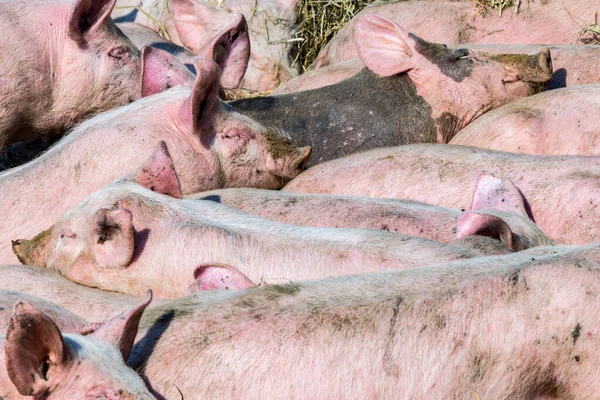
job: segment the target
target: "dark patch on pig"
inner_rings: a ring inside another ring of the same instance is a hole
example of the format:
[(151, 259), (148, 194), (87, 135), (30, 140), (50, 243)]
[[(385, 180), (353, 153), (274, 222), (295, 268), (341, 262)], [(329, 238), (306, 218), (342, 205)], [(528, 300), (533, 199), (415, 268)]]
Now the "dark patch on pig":
[(579, 355), (576, 355), (574, 358), (577, 363), (579, 363), (581, 359)]
[(296, 151), (290, 140), (285, 138), (270, 130), (268, 130), (262, 134), (266, 140), (269, 154), (271, 154), (274, 159), (279, 159), (288, 156), (294, 155)]
[(201, 200), (203, 200), (212, 201), (217, 203), (221, 203), (221, 197), (218, 195), (207, 195), (209, 196), (202, 197)]
[(551, 79), (546, 85), (546, 89), (549, 90), (566, 87), (567, 86), (566, 82), (567, 78), (567, 71), (564, 67), (559, 69), (554, 71), (554, 72)]
[(453, 137), (461, 128), (461, 122), (458, 117), (448, 112), (444, 112), (439, 117), (435, 119), (435, 123), (437, 127), (438, 134), (441, 135), (442, 139), (441, 143), (448, 143)]
[(395, 303), (392, 309), (392, 315), (390, 319), (390, 327), (388, 331), (386, 347), (383, 358), (383, 367), (385, 372), (388, 376), (392, 375), (399, 378), (399, 372), (397, 366), (393, 362), (393, 350), (397, 329), (398, 318), (400, 307), (403, 302), (403, 298), (399, 296), (396, 298)]
[(577, 323), (574, 329), (570, 334), (570, 335), (573, 340), (573, 341), (574, 346), (576, 342), (580, 336), (582, 327), (581, 326), (579, 323)]
[(365, 68), (352, 77), (333, 85), (306, 91), (278, 96), (252, 98), (233, 101), (229, 103), (236, 110), (283, 134), (296, 146), (312, 146), (312, 152), (307, 166), (368, 149), (418, 143), (428, 143), (437, 141), (436, 125), (431, 116), (432, 112), (431, 106), (417, 93), (415, 86), (406, 73), (388, 77), (380, 77)]
[(300, 290), (300, 285), (292, 283), (286, 284), (278, 284), (268, 285), (264, 286), (263, 292), (267, 300), (275, 300), (283, 296), (293, 296), (297, 294)]
[(475, 356), (471, 364), (472, 371), (471, 378), (471, 382), (476, 382), (480, 381), (484, 378), (485, 372), (485, 371), (482, 366), (482, 358), (479, 356)]
[(430, 43), (410, 33), (410, 37), (416, 42), (415, 47), (417, 51), (433, 64), (437, 65), (442, 73), (458, 83), (471, 75), (473, 68), (472, 60), (468, 60), (469, 49), (451, 49), (442, 44)]

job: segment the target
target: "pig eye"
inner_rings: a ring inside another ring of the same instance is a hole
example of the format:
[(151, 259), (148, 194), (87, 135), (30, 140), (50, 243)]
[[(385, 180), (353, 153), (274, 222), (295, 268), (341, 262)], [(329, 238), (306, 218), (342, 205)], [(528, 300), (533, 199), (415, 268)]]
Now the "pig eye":
[(120, 47), (121, 48), (116, 48), (109, 51), (108, 55), (111, 59), (116, 60), (121, 60), (126, 57), (129, 52), (130, 51), (126, 48)]
[(64, 232), (60, 234), (60, 239), (68, 238), (69, 239), (74, 239), (78, 236), (74, 233)]

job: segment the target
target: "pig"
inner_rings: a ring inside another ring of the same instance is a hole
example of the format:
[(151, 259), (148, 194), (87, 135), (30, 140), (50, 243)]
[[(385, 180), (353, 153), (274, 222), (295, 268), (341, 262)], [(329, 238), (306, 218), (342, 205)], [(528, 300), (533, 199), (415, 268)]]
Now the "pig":
[(596, 119), (600, 111), (600, 84), (564, 88), (538, 94), (526, 99), (520, 99), (493, 110), (463, 129), (449, 142), (457, 145), (472, 146), (510, 152), (543, 155), (600, 155), (600, 124)]
[[(489, 202), (473, 204), (470, 211), (451, 209), (413, 201), (347, 196), (295, 193), (246, 188), (216, 190), (189, 195), (184, 198), (215, 201), (248, 213), (277, 222), (304, 226), (319, 227), (365, 228), (378, 229), (410, 235), (445, 243), (449, 243), (474, 233), (483, 234), (501, 234), (501, 229), (488, 230), (491, 224), (507, 225), (505, 238), (510, 240), (509, 247), (515, 251), (541, 245), (551, 245), (555, 243), (526, 215), (524, 202), (517, 187), (509, 182), (505, 182), (506, 192), (487, 193), (487, 188), (480, 184), (486, 180), (480, 178), (473, 197), (480, 198), (487, 196)], [(496, 208), (510, 194), (516, 201), (501, 210)]]
[[(12, 242), (13, 250), (21, 263), (53, 270), (78, 284), (139, 296), (150, 286), (158, 298), (174, 298), (199, 290), (248, 288), (260, 284), (358, 273), (370, 271), (412, 268), (433, 263), (488, 254), (511, 252), (506, 245), (495, 239), (504, 237), (506, 244), (514, 236), (507, 225), (489, 224), (489, 229), (507, 229), (506, 234), (499, 233), (462, 241), (458, 244), (444, 244), (421, 238), (374, 230), (311, 228), (276, 223), (241, 212), (211, 201), (175, 199), (150, 190), (128, 179), (122, 179), (102, 188), (68, 212), (53, 225), (30, 240), (19, 239)], [(160, 170), (164, 173), (163, 185), (169, 186), (165, 167)], [(175, 183), (176, 177), (173, 171), (170, 181)]]
[[(51, 317), (63, 331), (75, 332), (84, 326), (88, 322), (94, 323), (107, 320), (119, 313), (125, 308), (132, 308), (142, 301), (139, 297), (129, 296), (118, 293), (106, 291), (73, 283), (55, 272), (25, 265), (1, 265), (0, 270), (0, 292), (6, 295), (0, 296), (1, 306), (5, 309), (0, 311), (0, 316), (7, 323), (10, 318), (10, 311), (16, 301), (23, 300), (35, 305)], [(161, 303), (159, 300), (154, 299), (153, 304)], [(2, 331), (6, 326), (0, 325)]]
[(86, 335), (62, 333), (54, 321), (41, 310), (26, 302), (19, 302), (15, 305), (7, 331), (0, 354), (0, 397), (6, 399), (124, 399), (155, 399), (139, 376), (124, 364), (129, 357), (142, 315), (151, 298), (150, 294), (145, 301), (130, 311), (122, 313)]
[(217, 96), (219, 88), (219, 68), (212, 60), (198, 59), (195, 64), (199, 73), (193, 88), (179, 86), (156, 95), (141, 99), (127, 106), (97, 115), (78, 126), (41, 156), (26, 164), (0, 174), (0, 216), (4, 222), (0, 230), (0, 263), (8, 264), (16, 262), (11, 250), (10, 239), (31, 236), (51, 225), (64, 213), (95, 191), (119, 177), (136, 171), (150, 157), (161, 141), (165, 142), (177, 170), (180, 187), (183, 194), (218, 188), (244, 186), (276, 189), (301, 172), (310, 153), (310, 147), (297, 148), (249, 118), (236, 113), (220, 103)]
[(199, 54), (211, 38), (242, 15), (249, 21), (249, 39), (252, 43), (249, 66), (241, 83), (240, 94), (245, 95), (273, 90), (282, 83), (298, 75), (298, 66), (292, 63), (293, 57), (295, 33), (297, 29), (296, 12), (298, 2), (291, 0), (259, 0), (252, 2), (245, 0), (227, 0), (219, 2), (196, 0), (172, 0), (166, 1), (144, 0), (119, 0), (117, 9), (112, 14), (117, 22), (134, 22), (147, 26), (156, 31), (161, 31), (170, 41), (188, 48), (195, 54)]
[(320, 52), (315, 62), (317, 68), (354, 58), (360, 53), (357, 49), (356, 43), (351, 40), (353, 27), (364, 15), (377, 14), (388, 18), (423, 36), (428, 41), (457, 44), (466, 43), (560, 44), (588, 43), (581, 34), (586, 26), (596, 23), (596, 15), (600, 10), (600, 2), (596, 0), (561, 0), (519, 1), (520, 6), (506, 8), (500, 15), (496, 12), (480, 13), (473, 6), (473, 2), (468, 0), (456, 1), (423, 0), (419, 1), (405, 1), (382, 3), (366, 7), (341, 29), (336, 34)]
[[(0, 148), (12, 143), (40, 136), (62, 135), (65, 131), (92, 114), (124, 105), (152, 92), (143, 93), (143, 85), (161, 86), (153, 83), (156, 78), (162, 81), (164, 64), (149, 55), (144, 61), (140, 57), (139, 50), (124, 36), (109, 17), (116, 0), (77, 0), (72, 2), (45, 0), (1, 0), (0, 5), (0, 24), (6, 31), (0, 40), (3, 56), (0, 60)], [(142, 60), (146, 66), (142, 77)]]
[(137, 341), (129, 359), (129, 365), (144, 375), (156, 394), (168, 398), (285, 398), (336, 399), (340, 398), (469, 399), (595, 398), (600, 391), (597, 376), (599, 333), (600, 249), (598, 243), (582, 247), (558, 246), (540, 247), (508, 255), (465, 260), (406, 271), (391, 271), (259, 287), (220, 293), (201, 293), (171, 301), (144, 313)]
[[(599, 187), (597, 183), (600, 172), (600, 158), (569, 156), (535, 156), (491, 151), (462, 146), (449, 145), (421, 144), (377, 149), (335, 160), (310, 168), (283, 188), (287, 192), (328, 194), (396, 198), (425, 202), (451, 208), (470, 208), (469, 204), (484, 202), (493, 193), (503, 193), (506, 189), (503, 177), (513, 182), (520, 190), (524, 198), (525, 211), (548, 236), (557, 243), (572, 244), (589, 243), (600, 239), (598, 202), (600, 198)], [(482, 177), (486, 181), (478, 183), (482, 187), (487, 187), (489, 195), (473, 197), (472, 184), (483, 171)], [(517, 202), (513, 196), (505, 201)]]
[[(589, 60), (600, 58), (600, 45), (556, 45), (544, 46), (540, 45), (496, 44), (468, 43), (460, 45), (468, 49), (495, 54), (509, 53), (524, 54), (535, 54), (547, 48), (550, 50), (554, 72), (551, 79), (545, 85), (546, 90), (572, 86), (596, 83), (600, 83), (600, 65)], [(354, 75), (365, 67), (359, 58), (354, 58), (309, 71), (279, 86), (271, 95), (278, 95), (303, 91), (335, 84)]]
[(534, 56), (518, 55), (486, 55), (464, 49), (449, 49), (442, 45), (424, 41), (388, 19), (375, 15), (366, 15), (356, 23), (354, 38), (358, 44), (361, 60), (369, 67), (336, 85), (294, 94), (237, 100), (229, 103), (238, 111), (278, 130), (297, 145), (310, 145), (314, 152), (307, 166), (373, 148), (414, 143), (432, 142), (445, 143), (459, 130), (484, 112), (507, 102), (533, 93), (532, 82), (542, 83), (552, 78), (551, 54), (546, 50)]

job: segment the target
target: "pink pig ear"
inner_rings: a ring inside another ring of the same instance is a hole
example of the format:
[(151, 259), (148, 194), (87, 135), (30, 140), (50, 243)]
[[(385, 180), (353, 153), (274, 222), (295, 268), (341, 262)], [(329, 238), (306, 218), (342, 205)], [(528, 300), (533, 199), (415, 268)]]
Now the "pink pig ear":
[(120, 268), (128, 266), (133, 256), (134, 250), (134, 235), (132, 221), (132, 213), (126, 209), (109, 210), (104, 207), (96, 212), (93, 223), (94, 225), (91, 231), (93, 243), (92, 250), (99, 268)]
[(145, 46), (142, 50), (142, 88), (141, 93), (143, 98), (144, 97), (158, 93), (178, 85), (192, 85), (194, 78), (193, 74), (178, 60), (168, 52), (148, 46)]
[(158, 149), (154, 151), (150, 157), (136, 173), (134, 179), (135, 182), (153, 191), (173, 197), (178, 199), (182, 197), (181, 187), (165, 142), (160, 140)]
[(110, 14), (117, 0), (76, 0), (72, 7), (68, 22), (68, 36), (73, 40), (79, 43), (86, 43), (85, 35), (96, 31), (101, 26), (110, 18)]
[(31, 304), (19, 301), (14, 307), (7, 331), (5, 347), (6, 367), (10, 379), (22, 396), (36, 396), (44, 394), (50, 386), (49, 378), (53, 375), (53, 369), (63, 366), (68, 360), (69, 356), (68, 351), (63, 341), (62, 335), (59, 329), (51, 319)]
[[(198, 134), (202, 137), (204, 130), (203, 126), (207, 123), (211, 115), (215, 113), (219, 105), (218, 95), (219, 91), (219, 67), (215, 62), (207, 59), (197, 58), (194, 64), (197, 72), (196, 81), (189, 97), (183, 104), (180, 110), (179, 116), (183, 124), (190, 126), (194, 132)], [(208, 146), (207, 142), (203, 143)]]
[(480, 210), (489, 208), (501, 211), (516, 213), (525, 217), (531, 218), (527, 211), (526, 201), (520, 190), (509, 179), (502, 179), (488, 172), (483, 172), (478, 175), (476, 187), (473, 194), (471, 206), (471, 210)]
[(256, 286), (253, 282), (238, 270), (232, 267), (223, 265), (205, 265), (197, 268), (194, 273), (194, 283), (192, 283), (188, 289), (188, 293), (193, 293), (199, 291), (214, 290), (243, 289)]
[(199, 57), (211, 59), (217, 63), (221, 69), (220, 84), (225, 89), (234, 89), (238, 87), (244, 75), (248, 65), (250, 54), (250, 45), (247, 22), (243, 15), (239, 14), (237, 20), (223, 32), (214, 37), (208, 44), (197, 53)]
[(125, 363), (128, 360), (131, 352), (138, 329), (140, 320), (145, 309), (150, 303), (152, 299), (152, 291), (148, 290), (146, 298), (143, 302), (129, 311), (120, 314), (103, 324), (93, 332), (88, 335), (89, 336), (117, 346), (121, 352)]
[(414, 40), (410, 38), (409, 32), (394, 22), (384, 17), (374, 14), (367, 14), (357, 18), (353, 30), (353, 36), (359, 57), (366, 67), (380, 76), (389, 76), (408, 71), (414, 67), (414, 62), (412, 57)]
[(518, 251), (523, 250), (523, 245), (516, 234), (514, 234), (508, 224), (499, 217), (487, 214), (482, 214), (475, 212), (467, 212), (460, 215), (457, 222), (457, 230), (456, 237), (458, 239), (474, 235), (480, 235), (489, 237), (500, 240), (510, 249), (514, 251)]

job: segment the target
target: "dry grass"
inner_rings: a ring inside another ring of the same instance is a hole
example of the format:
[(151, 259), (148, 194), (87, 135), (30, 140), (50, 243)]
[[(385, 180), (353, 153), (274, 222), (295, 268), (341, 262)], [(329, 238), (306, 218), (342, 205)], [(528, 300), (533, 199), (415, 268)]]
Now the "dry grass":
[(521, 1), (519, 0), (473, 0), (474, 6), (480, 14), (485, 14), (489, 12), (494, 11), (498, 12), (501, 17), (503, 10), (509, 7), (514, 6), (518, 11)]

